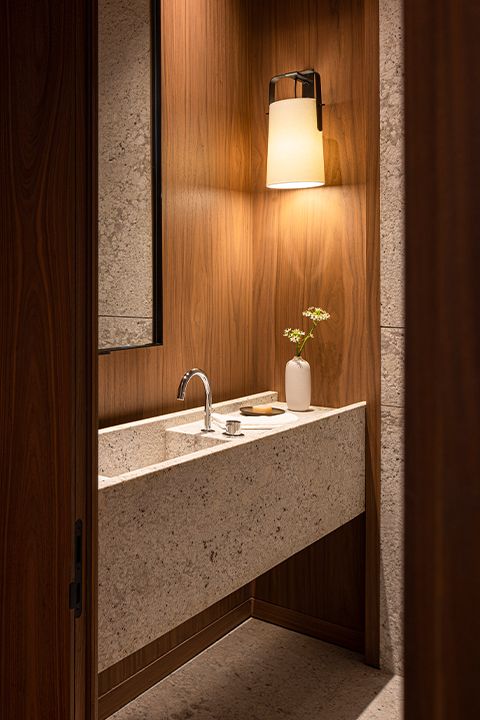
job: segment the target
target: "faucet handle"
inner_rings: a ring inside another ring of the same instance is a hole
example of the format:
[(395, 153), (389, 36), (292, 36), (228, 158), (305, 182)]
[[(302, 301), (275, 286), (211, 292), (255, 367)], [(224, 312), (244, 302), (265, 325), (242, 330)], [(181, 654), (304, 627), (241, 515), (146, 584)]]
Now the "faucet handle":
[(241, 420), (226, 420), (226, 427), (225, 434), (232, 437), (239, 436), (243, 436), (243, 433), (241, 431)]

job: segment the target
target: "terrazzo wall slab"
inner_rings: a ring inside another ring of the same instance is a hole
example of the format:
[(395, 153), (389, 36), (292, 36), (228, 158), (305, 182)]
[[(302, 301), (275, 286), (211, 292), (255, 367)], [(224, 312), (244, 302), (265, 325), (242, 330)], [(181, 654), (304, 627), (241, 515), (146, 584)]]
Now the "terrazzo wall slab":
[(404, 169), (403, 146), (404, 141), (403, 96), (403, 4), (401, 0), (380, 0), (380, 141), (381, 325), (382, 392), (381, 435), (382, 459), (381, 538), (381, 619), (380, 652), (382, 669), (403, 674), (403, 467), (404, 311)]
[(122, 345), (140, 345), (152, 342), (152, 220), (151, 197), (150, 64), (150, 0), (100, 0), (98, 10), (99, 37), (98, 48), (99, 55), (98, 122), (99, 250), (99, 347), (104, 348)]

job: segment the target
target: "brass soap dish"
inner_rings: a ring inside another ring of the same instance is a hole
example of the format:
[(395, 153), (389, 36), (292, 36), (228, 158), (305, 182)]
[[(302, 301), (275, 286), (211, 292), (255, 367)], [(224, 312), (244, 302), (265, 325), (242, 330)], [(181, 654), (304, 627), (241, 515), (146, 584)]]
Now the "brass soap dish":
[(265, 405), (266, 406), (245, 406), (240, 408), (240, 413), (247, 416), (274, 416), (283, 414), (286, 412), (283, 409)]

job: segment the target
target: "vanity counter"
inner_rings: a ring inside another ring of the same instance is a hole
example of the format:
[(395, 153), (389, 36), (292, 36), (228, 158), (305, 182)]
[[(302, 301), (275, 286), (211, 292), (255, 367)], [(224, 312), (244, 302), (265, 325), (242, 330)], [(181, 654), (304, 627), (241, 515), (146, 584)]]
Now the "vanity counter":
[[(183, 423), (194, 423), (201, 419), (201, 408), (101, 430), (99, 462), (102, 474), (99, 480), (99, 671), (109, 666), (152, 641), (365, 511), (365, 402), (341, 408), (315, 408), (299, 415), (298, 422), (270, 430), (246, 431), (244, 437), (226, 438), (220, 431), (208, 434), (208, 446), (196, 449), (197, 428), (178, 428)], [(275, 402), (275, 393), (266, 393), (217, 405), (215, 411), (228, 413), (244, 404)], [(172, 428), (185, 445), (177, 457), (165, 437)], [(161, 462), (142, 464), (142, 445), (146, 462), (157, 459)]]

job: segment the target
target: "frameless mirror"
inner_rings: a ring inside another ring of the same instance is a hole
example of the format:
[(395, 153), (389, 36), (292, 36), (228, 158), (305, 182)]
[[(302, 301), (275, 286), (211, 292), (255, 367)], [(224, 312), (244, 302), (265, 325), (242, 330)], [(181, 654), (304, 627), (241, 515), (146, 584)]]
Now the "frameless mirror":
[(160, 103), (160, 43), (159, 0), (98, 0), (98, 233), (99, 237), (98, 282), (99, 349), (105, 351), (162, 343), (161, 242), (161, 167), (160, 144), (161, 132)]

